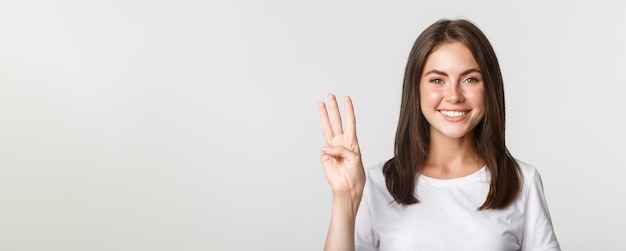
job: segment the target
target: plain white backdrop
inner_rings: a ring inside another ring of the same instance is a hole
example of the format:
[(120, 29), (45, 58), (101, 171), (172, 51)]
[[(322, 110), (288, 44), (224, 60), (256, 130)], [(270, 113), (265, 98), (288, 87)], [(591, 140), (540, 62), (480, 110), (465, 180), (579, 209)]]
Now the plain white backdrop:
[(0, 6), (0, 250), (321, 250), (329, 221), (331, 193), (318, 160), (323, 141), (316, 106), (329, 93), (353, 97), (365, 166), (392, 158), (404, 65), (413, 41), (422, 30), (440, 18), (469, 18), (485, 32), (498, 54), (505, 81), (507, 112), (507, 143), (514, 156), (536, 166), (542, 177), (557, 236), (564, 250), (626, 250), (623, 228), (626, 224), (624, 196), (626, 174), (624, 162), (626, 135), (625, 102), (626, 17), (616, 1), (353, 1), (149, 1), (145, 0), (83, 1), (1, 1)]

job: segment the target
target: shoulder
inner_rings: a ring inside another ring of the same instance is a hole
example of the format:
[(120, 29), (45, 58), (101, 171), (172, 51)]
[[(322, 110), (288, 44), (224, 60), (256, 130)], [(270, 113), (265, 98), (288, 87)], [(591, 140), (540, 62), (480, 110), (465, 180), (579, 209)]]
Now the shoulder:
[(520, 169), (520, 173), (522, 174), (524, 178), (534, 176), (537, 171), (536, 170), (535, 166), (530, 164), (527, 162), (517, 159), (515, 159)]
[(522, 183), (522, 200), (526, 200), (530, 196), (535, 196), (539, 195), (543, 198), (543, 183), (539, 171), (532, 165), (522, 161), (516, 159), (519, 166), (521, 175)]
[(540, 182), (540, 176), (535, 166), (521, 160), (517, 159), (515, 159), (520, 169), (520, 172), (522, 176), (524, 187), (528, 186), (530, 184), (534, 183), (538, 181)]
[(381, 183), (384, 184), (385, 182), (385, 178), (383, 172), (383, 168), (385, 164), (385, 162), (379, 162), (375, 164), (366, 168), (365, 167), (366, 178), (368, 183), (372, 183), (377, 184)]
[(389, 195), (387, 190), (385, 178), (383, 171), (383, 168), (386, 162), (387, 161), (382, 161), (384, 162), (379, 162), (369, 167), (365, 168), (366, 180), (365, 189), (372, 193), (387, 197)]

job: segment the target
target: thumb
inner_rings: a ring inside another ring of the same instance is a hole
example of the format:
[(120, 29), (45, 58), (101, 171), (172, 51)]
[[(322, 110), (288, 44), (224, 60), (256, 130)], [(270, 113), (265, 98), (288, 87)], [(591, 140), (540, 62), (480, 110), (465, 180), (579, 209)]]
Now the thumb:
[(327, 144), (325, 144), (322, 149), (323, 154), (337, 158), (348, 159), (354, 159), (359, 158), (357, 154), (342, 146), (335, 146)]

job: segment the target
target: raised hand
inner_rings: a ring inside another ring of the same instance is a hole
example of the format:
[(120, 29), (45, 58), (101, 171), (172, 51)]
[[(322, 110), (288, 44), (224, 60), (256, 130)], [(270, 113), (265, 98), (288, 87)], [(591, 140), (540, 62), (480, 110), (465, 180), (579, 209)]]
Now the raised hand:
[(346, 127), (344, 133), (341, 117), (336, 99), (333, 94), (329, 94), (328, 99), (330, 118), (324, 102), (319, 102), (318, 106), (323, 132), (326, 142), (322, 148), (320, 159), (327, 179), (330, 184), (335, 195), (341, 195), (358, 196), (359, 201), (365, 182), (365, 176), (360, 151), (356, 134), (356, 124), (354, 111), (352, 102), (349, 96), (344, 98), (344, 103), (346, 114)]

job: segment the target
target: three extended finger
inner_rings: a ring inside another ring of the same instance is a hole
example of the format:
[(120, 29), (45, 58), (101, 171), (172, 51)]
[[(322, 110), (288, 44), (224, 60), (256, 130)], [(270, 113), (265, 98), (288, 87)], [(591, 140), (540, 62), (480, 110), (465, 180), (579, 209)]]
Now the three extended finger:
[(331, 143), (334, 136), (330, 121), (327, 110), (325, 104), (325, 103), (320, 101), (318, 104), (318, 109), (320, 117), (322, 128), (323, 133), (327, 143)]
[(343, 134), (343, 131), (341, 117), (339, 110), (339, 109), (336, 98), (334, 94), (329, 94), (328, 98), (329, 104), (330, 113), (332, 121), (331, 123), (332, 129), (334, 135), (338, 135)]
[(355, 139), (356, 139), (356, 121), (355, 114), (352, 101), (350, 97), (348, 96), (344, 98), (344, 103), (346, 114), (346, 133)]

